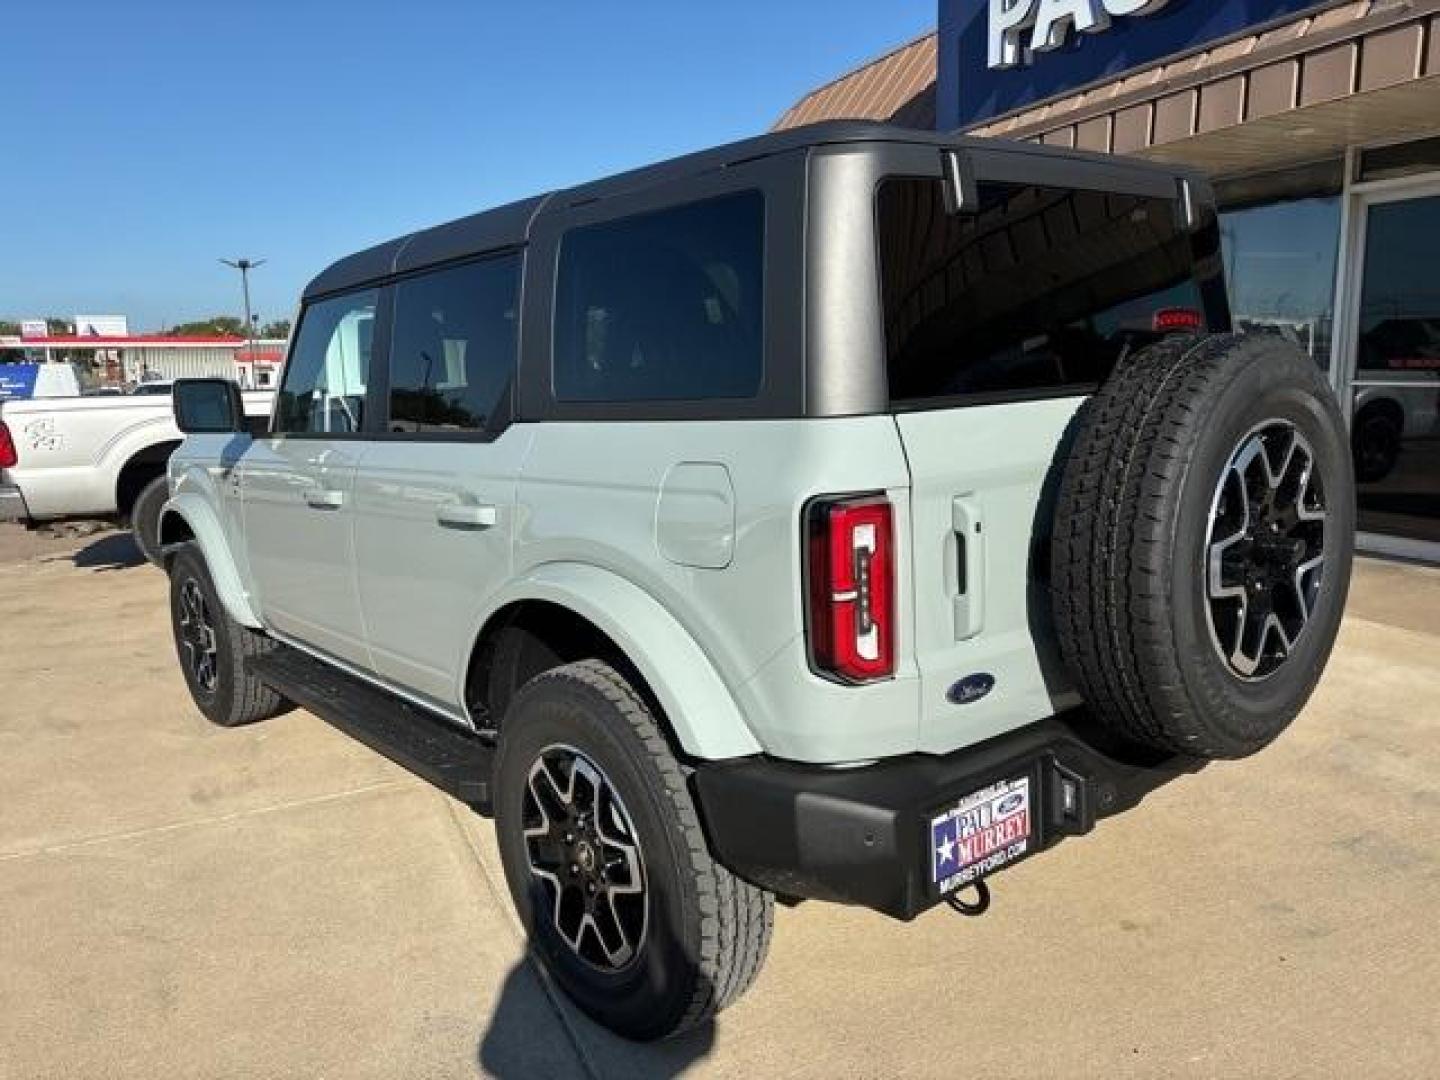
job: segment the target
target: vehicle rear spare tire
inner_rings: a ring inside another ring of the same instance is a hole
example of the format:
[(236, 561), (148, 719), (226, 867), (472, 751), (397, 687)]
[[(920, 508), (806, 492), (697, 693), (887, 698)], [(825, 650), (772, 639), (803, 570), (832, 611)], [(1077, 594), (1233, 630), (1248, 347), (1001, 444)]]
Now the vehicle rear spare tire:
[(1354, 540), (1354, 481), (1344, 422), (1325, 378), (1299, 350), (1274, 335), (1169, 338), (1127, 359), (1081, 411), (1060, 486), (1051, 555), (1052, 599), (1061, 652), (1087, 704), (1111, 730), (1139, 744), (1204, 758), (1239, 758), (1254, 753), (1285, 731), (1313, 691), (1334, 644), (1348, 591)]

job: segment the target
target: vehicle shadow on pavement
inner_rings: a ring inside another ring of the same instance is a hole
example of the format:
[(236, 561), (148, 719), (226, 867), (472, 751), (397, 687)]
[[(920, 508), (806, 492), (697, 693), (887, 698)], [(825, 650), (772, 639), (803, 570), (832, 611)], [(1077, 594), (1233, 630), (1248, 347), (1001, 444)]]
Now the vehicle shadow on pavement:
[(66, 556), (58, 556), (46, 561), (69, 560), (77, 568), (102, 572), (129, 569), (145, 565), (146, 561), (129, 532), (114, 532), (99, 536), (89, 544)]
[(558, 990), (547, 991), (531, 962), (522, 961), (509, 972), (478, 1048), (478, 1062), (485, 1075), (504, 1079), (567, 1075), (555, 1059), (570, 1047), (578, 1058), (570, 1067), (576, 1077), (624, 1077), (628, 1080), (643, 1080), (678, 1077), (710, 1052), (715, 1042), (715, 1023), (708, 1023), (678, 1038), (650, 1044), (629, 1042), (600, 1027), (561, 998)]

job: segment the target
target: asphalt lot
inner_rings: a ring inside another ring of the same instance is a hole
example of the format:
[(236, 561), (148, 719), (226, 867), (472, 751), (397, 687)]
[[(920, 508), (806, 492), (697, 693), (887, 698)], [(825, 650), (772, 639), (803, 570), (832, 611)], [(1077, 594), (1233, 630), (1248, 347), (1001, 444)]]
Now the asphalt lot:
[(191, 709), (170, 649), (165, 582), (119, 534), (51, 541), (0, 526), (0, 792), (0, 1077), (233, 1077), (670, 1076), (1420, 1076), (1440, 1074), (1440, 730), (1440, 570), (1362, 562), (1341, 644), (1319, 696), (1284, 740), (1253, 761), (1213, 767), (1159, 791), (1138, 810), (996, 879), (994, 910), (978, 921), (936, 911), (906, 927), (863, 912), (812, 904), (780, 910), (770, 962), (753, 992), (709, 1030), (659, 1048), (624, 1045), (567, 1008), (524, 957), (487, 823), (303, 712), (238, 732), (211, 728)]

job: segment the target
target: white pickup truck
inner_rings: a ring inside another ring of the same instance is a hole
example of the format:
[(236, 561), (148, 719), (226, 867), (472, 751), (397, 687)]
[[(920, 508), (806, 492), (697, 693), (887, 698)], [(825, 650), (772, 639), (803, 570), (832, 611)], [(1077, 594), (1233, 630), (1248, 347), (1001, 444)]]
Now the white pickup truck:
[[(130, 523), (141, 551), (153, 561), (158, 555), (154, 534), (160, 509), (166, 499), (165, 472), (168, 459), (183, 437), (175, 425), (170, 395), (128, 395), (0, 400), (0, 519), (30, 524), (67, 518), (112, 518)], [(244, 393), (245, 414), (261, 428), (268, 419), (274, 398), (271, 390)]]

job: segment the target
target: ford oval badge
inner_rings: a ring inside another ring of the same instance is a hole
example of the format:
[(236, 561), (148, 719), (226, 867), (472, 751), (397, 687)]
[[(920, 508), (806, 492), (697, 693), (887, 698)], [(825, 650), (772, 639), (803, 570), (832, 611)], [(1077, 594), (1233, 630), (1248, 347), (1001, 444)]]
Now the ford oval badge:
[(957, 705), (965, 705), (973, 703), (988, 695), (994, 688), (996, 681), (993, 675), (983, 672), (970, 675), (951, 686), (946, 695), (950, 702)]
[(1025, 803), (1028, 796), (1025, 792), (1015, 792), (1003, 798), (998, 804), (996, 804), (993, 812), (995, 817), (1004, 817), (1018, 811)]

